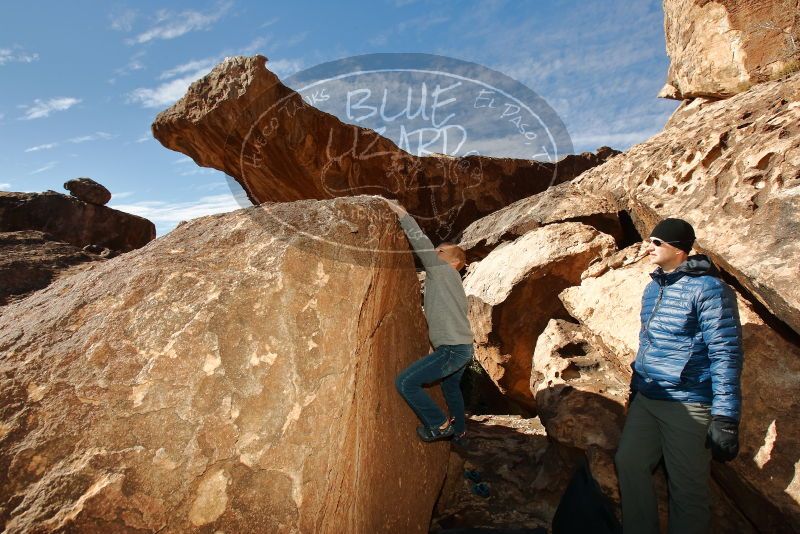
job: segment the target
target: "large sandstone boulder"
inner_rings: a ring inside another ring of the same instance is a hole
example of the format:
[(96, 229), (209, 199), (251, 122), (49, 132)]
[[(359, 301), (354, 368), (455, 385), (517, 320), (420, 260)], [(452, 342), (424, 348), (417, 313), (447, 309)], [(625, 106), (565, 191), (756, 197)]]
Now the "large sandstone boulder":
[(771, 0), (761, 1), (739, 0), (664, 0), (666, 46), (670, 61), (667, 83), (659, 95), (668, 98), (683, 99), (701, 96), (723, 98), (739, 93), (756, 83), (771, 79), (792, 68), (800, 67), (800, 2), (796, 0)]
[(531, 362), (536, 341), (551, 318), (568, 318), (567, 314), (556, 295), (565, 288), (579, 283), (582, 272), (593, 262), (612, 253), (616, 249), (613, 238), (581, 223), (570, 222), (538, 227), (509, 244), (493, 250), (485, 259), (473, 265), (463, 281), (469, 304), (469, 316), (475, 338), (477, 359), (500, 389), (519, 404), (531, 411), (535, 411), (535, 400), (530, 390)]
[(156, 234), (154, 224), (147, 219), (107, 207), (85, 202), (73, 196), (61, 194), (54, 191), (47, 191), (42, 193), (0, 192), (0, 231), (8, 232), (26, 230), (34, 230), (47, 233), (57, 240), (81, 247), (92, 245), (108, 248), (114, 251), (126, 252), (142, 247), (155, 238)]
[(800, 73), (783, 82), (767, 82), (727, 100), (704, 105), (656, 136), (584, 174), (576, 180), (577, 186), (595, 194), (606, 195), (628, 211), (641, 236), (646, 236), (660, 219), (670, 216), (682, 217), (693, 224), (698, 236), (696, 249), (707, 254), (782, 321), (800, 334), (800, 240), (796, 239), (800, 232)]
[(291, 201), (301, 199), (319, 199), (358, 194), (377, 194), (398, 199), (417, 219), (422, 227), (434, 240), (451, 239), (473, 221), (514, 201), (542, 191), (551, 185), (569, 180), (613, 155), (615, 151), (604, 148), (593, 154), (569, 155), (556, 163), (544, 163), (532, 160), (471, 156), (458, 158), (447, 156), (416, 157), (373, 130), (343, 123), (339, 119), (308, 104), (265, 67), (266, 57), (229, 57), (207, 75), (190, 86), (185, 96), (170, 108), (160, 113), (152, 125), (153, 135), (166, 147), (184, 153), (200, 165), (217, 169), (237, 179), (254, 205), (265, 201)]
[[(800, 525), (800, 489), (796, 473), (800, 466), (797, 455), (800, 450), (800, 426), (796, 418), (800, 405), (797, 393), (800, 388), (800, 346), (795, 338), (780, 334), (755, 312), (751, 304), (739, 295), (738, 300), (742, 325), (745, 363), (742, 378), (743, 403), (740, 430), (741, 451), (737, 460), (724, 466), (714, 463), (714, 476), (749, 519), (767, 532), (786, 532), (788, 525)], [(638, 346), (642, 289), (650, 279), (648, 273), (654, 269), (645, 258), (617, 268), (610, 269), (596, 277), (589, 276), (578, 286), (566, 289), (560, 296), (570, 314), (606, 345), (620, 365), (629, 365), (635, 357)], [(641, 249), (633, 246), (627, 253), (634, 258)]]
[[(425, 323), (418, 304), (413, 264), (399, 227), (381, 200), (360, 198), (267, 205), (193, 220), (146, 247), (88, 268), (4, 309), (0, 321), (0, 519), (4, 532), (425, 532), (445, 473), (448, 445), (420, 443), (415, 434), (416, 418), (394, 390), (395, 374), (428, 350)], [(384, 210), (381, 224), (364, 215)]]
[(500, 244), (513, 240), (536, 228), (549, 224), (568, 221), (579, 222), (593, 227), (600, 231), (613, 236), (619, 244), (624, 240), (624, 234), (617, 212), (618, 208), (616, 203), (604, 197), (576, 188), (570, 181), (550, 188), (543, 192), (517, 201), (470, 224), (462, 233), (459, 245), (467, 254), (468, 261), (476, 261), (482, 259), (494, 248)]
[(55, 277), (74, 266), (93, 261), (102, 260), (101, 256), (88, 252), (69, 244), (53, 240), (50, 236), (41, 232), (28, 230), (15, 232), (0, 232), (0, 305), (5, 305), (12, 299), (20, 298), (32, 292), (43, 288), (50, 284)]

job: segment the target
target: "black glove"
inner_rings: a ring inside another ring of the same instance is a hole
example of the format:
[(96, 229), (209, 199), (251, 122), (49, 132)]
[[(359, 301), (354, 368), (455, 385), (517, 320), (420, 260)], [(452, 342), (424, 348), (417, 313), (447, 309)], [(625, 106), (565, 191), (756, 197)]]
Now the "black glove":
[(716, 415), (712, 416), (712, 420), (708, 430), (705, 447), (711, 449), (713, 459), (723, 463), (734, 459), (737, 455), (739, 450), (738, 433), (738, 421), (729, 417)]

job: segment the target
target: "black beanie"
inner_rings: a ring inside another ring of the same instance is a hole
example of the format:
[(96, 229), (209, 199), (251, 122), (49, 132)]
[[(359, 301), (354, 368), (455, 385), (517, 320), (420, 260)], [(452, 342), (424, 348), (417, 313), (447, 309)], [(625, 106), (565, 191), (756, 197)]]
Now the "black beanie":
[(666, 218), (657, 224), (651, 232), (650, 237), (660, 239), (683, 251), (689, 253), (695, 240), (695, 235), (693, 227), (687, 222), (681, 219), (673, 218)]

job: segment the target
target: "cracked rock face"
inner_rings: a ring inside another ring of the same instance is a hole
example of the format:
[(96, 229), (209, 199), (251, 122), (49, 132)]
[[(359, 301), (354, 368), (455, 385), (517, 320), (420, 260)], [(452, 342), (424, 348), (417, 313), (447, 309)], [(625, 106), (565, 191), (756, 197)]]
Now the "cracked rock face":
[[(369, 233), (384, 252), (396, 247), (402, 235), (395, 223), (370, 227), (358, 213), (389, 209), (378, 199), (363, 198), (271, 205), (195, 219), (146, 247), (63, 278), (25, 300), (6, 306), (0, 319), (0, 517), (5, 532), (77, 531), (262, 532), (425, 532), (446, 469), (447, 444), (421, 444), (415, 434), (416, 419), (395, 391), (393, 381), (399, 371), (428, 350), (411, 255), (361, 250)], [(300, 233), (312, 223), (321, 234), (354, 247), (325, 251), (325, 245)]]
[(328, 198), (361, 194), (376, 194), (398, 199), (418, 221), (434, 242), (453, 238), (473, 221), (517, 200), (542, 191), (551, 185), (570, 180), (585, 170), (601, 163), (617, 152), (606, 148), (599, 149), (596, 154), (568, 155), (556, 164), (528, 160), (477, 156), (459, 157), (442, 156), (416, 157), (402, 150), (390, 140), (369, 129), (343, 123), (337, 118), (310, 105), (266, 68), (264, 56), (228, 58), (205, 77), (192, 84), (183, 98), (170, 108), (160, 113), (151, 127), (154, 135), (165, 147), (184, 153), (200, 165), (220, 170), (239, 181), (252, 203)]
[(779, 73), (794, 61), (800, 60), (800, 2), (796, 0), (751, 1), (747, 0), (663, 0), (665, 18), (664, 24), (667, 49), (670, 60), (667, 83), (659, 96), (678, 99), (705, 97), (725, 98), (746, 90), (752, 84), (767, 80)]
[[(715, 478), (752, 522), (763, 527), (765, 531), (782, 531), (786, 523), (799, 524), (800, 514), (797, 504), (800, 499), (800, 485), (797, 453), (800, 449), (800, 427), (796, 416), (800, 407), (797, 393), (800, 389), (800, 345), (768, 326), (743, 297), (737, 292), (742, 329), (745, 362), (742, 377), (742, 419), (740, 427), (740, 454), (736, 460), (723, 466), (713, 464)], [(616, 268), (608, 269), (597, 277), (589, 276), (578, 286), (566, 289), (560, 297), (567, 309), (587, 330), (600, 339), (620, 366), (628, 366), (636, 356), (640, 323), (641, 295), (650, 278), (647, 274), (655, 268), (644, 258)], [(635, 257), (641, 248), (637, 245), (624, 252), (629, 257)]]
[(694, 226), (698, 239), (695, 247), (732, 275), (778, 318), (800, 333), (800, 240), (796, 238), (800, 233), (800, 73), (785, 81), (764, 83), (724, 101), (709, 103), (671, 123), (671, 127), (600, 166), (589, 170), (575, 181), (577, 186), (595, 194), (607, 195), (619, 203), (620, 208), (629, 212), (641, 236), (646, 237), (657, 222), (666, 217), (682, 217)]
[(565, 288), (579, 283), (581, 274), (592, 262), (609, 255), (616, 250), (613, 238), (581, 223), (568, 222), (550, 225), (534, 229), (516, 240), (492, 251), (485, 259), (473, 265), (465, 278), (464, 285), (469, 304), (469, 317), (475, 337), (477, 359), (500, 390), (531, 412), (535, 411), (535, 400), (530, 390), (531, 362), (536, 341), (551, 318), (568, 318), (556, 295)]

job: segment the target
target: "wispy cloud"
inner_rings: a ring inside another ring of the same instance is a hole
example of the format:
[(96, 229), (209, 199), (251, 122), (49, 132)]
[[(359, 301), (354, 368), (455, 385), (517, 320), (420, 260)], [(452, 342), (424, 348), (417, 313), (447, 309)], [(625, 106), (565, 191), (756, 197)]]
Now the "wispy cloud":
[(441, 24), (450, 20), (449, 16), (444, 15), (426, 14), (427, 15), (412, 18), (398, 23), (368, 40), (371, 45), (378, 46), (386, 44), (391, 37), (402, 34), (411, 30), (415, 30), (418, 34), (423, 32), (432, 26)]
[(191, 84), (198, 79), (206, 75), (212, 68), (199, 70), (189, 75), (163, 83), (153, 88), (138, 88), (128, 94), (127, 99), (128, 103), (137, 103), (146, 108), (159, 108), (168, 106), (174, 103), (184, 95)]
[[(172, 104), (182, 97), (190, 85), (210, 72), (221, 59), (220, 55), (197, 60), (191, 60), (162, 72), (159, 76), (158, 80), (170, 80), (151, 88), (144, 87), (136, 89), (127, 94), (126, 100), (130, 103), (137, 103), (146, 108), (161, 108)], [(175, 77), (183, 74), (183, 76)]]
[(97, 132), (93, 134), (75, 137), (68, 139), (67, 142), (76, 144), (81, 143), (92, 141), (101, 140), (107, 140), (112, 139), (116, 137), (115, 135), (104, 132)]
[(297, 58), (299, 59), (282, 59), (274, 61), (268, 61), (267, 67), (280, 78), (285, 78), (301, 70), (304, 66), (304, 60)]
[(123, 204), (110, 203), (109, 207), (144, 217), (150, 220), (160, 228), (174, 227), (177, 223), (203, 216), (227, 212), (243, 208), (252, 205), (245, 197), (237, 197), (230, 193), (204, 196), (195, 201), (179, 202), (153, 201), (145, 201)]
[(56, 142), (52, 143), (49, 143), (38, 145), (25, 149), (25, 152), (32, 152), (51, 149), (56, 147), (60, 144)]
[(10, 183), (0, 183), (0, 191), (10, 191), (11, 185)]
[(229, 183), (224, 181), (222, 182), (212, 182), (195, 186), (195, 189), (199, 191), (211, 191), (217, 189), (221, 189), (229, 187)]
[(192, 60), (176, 66), (161, 73), (157, 79), (161, 80), (169, 79), (188, 72), (209, 72), (219, 61), (219, 57), (216, 56), (198, 60)]
[(305, 40), (308, 35), (308, 31), (305, 31), (294, 34), (281, 43), (288, 47), (294, 46), (300, 43)]
[(160, 10), (155, 14), (156, 21), (154, 26), (133, 38), (125, 41), (129, 44), (140, 44), (159, 39), (166, 40), (176, 38), (193, 31), (208, 29), (226, 14), (232, 6), (233, 2), (224, 2), (217, 5), (215, 9), (208, 12), (204, 12), (193, 10), (186, 10), (178, 12), (166, 10)]
[(216, 174), (223, 174), (219, 171), (214, 169), (208, 168), (199, 167), (191, 169), (178, 173), (182, 176), (207, 175)]
[(150, 131), (149, 131), (147, 132), (146, 132), (141, 136), (135, 140), (135, 143), (143, 143), (151, 140), (152, 136)]
[(25, 115), (19, 119), (28, 120), (48, 117), (52, 113), (56, 111), (64, 111), (81, 102), (81, 99), (70, 97), (58, 97), (44, 101), (39, 99), (35, 99), (33, 105), (23, 105), (18, 107), (25, 109), (24, 114)]
[(251, 43), (240, 49), (240, 54), (245, 55), (251, 55), (257, 52), (263, 51), (266, 46), (272, 39), (268, 37), (259, 37), (254, 39)]
[(274, 17), (269, 19), (262, 24), (261, 24), (260, 28), (265, 28), (273, 25), (278, 22), (279, 18), (278, 17)]
[(115, 83), (118, 77), (128, 76), (132, 73), (146, 68), (142, 60), (146, 53), (146, 50), (140, 50), (131, 56), (131, 57), (127, 64), (114, 70), (114, 76), (108, 80), (108, 83), (113, 84)]
[(33, 53), (27, 52), (21, 47), (15, 45), (10, 48), (0, 48), (0, 66), (13, 62), (30, 63), (39, 59), (38, 53)]
[[(146, 108), (161, 108), (171, 105), (182, 97), (193, 82), (205, 76), (219, 63), (223, 60), (226, 54), (219, 55), (197, 60), (191, 60), (164, 71), (159, 75), (158, 80), (168, 80), (154, 87), (146, 87), (138, 88), (128, 93), (126, 100), (130, 103), (136, 103)], [(269, 61), (268, 68), (282, 78), (292, 74), (302, 69), (305, 63), (299, 59), (281, 59), (274, 61)], [(257, 40), (247, 46), (261, 45), (266, 42)], [(238, 53), (246, 53), (247, 49), (240, 49)]]
[(38, 173), (44, 172), (51, 169), (55, 167), (58, 162), (54, 161), (48, 163), (42, 167), (35, 170), (29, 173), (31, 175), (40, 174)]
[(127, 198), (134, 195), (135, 193), (136, 192), (132, 192), (128, 191), (129, 192), (117, 192), (112, 194), (112, 198), (117, 199)]
[(95, 132), (95, 133), (87, 135), (75, 137), (62, 141), (42, 144), (27, 148), (24, 152), (34, 152), (44, 150), (48, 150), (60, 146), (61, 144), (68, 143), (77, 144), (99, 140), (107, 140), (115, 138), (117, 136), (104, 132)]
[(108, 16), (111, 22), (111, 28), (117, 31), (131, 32), (133, 24), (138, 17), (138, 13), (133, 9), (123, 9)]

